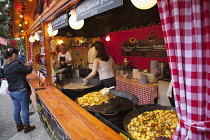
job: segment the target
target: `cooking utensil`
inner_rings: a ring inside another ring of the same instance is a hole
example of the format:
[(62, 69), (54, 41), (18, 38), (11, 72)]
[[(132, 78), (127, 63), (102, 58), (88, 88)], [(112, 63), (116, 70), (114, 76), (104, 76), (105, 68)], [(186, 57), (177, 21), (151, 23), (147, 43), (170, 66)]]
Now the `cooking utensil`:
[(128, 130), (127, 125), (128, 127), (128, 125), (134, 117), (136, 117), (141, 114), (147, 111), (162, 110), (174, 110), (175, 112), (175, 108), (170, 106), (164, 106), (153, 104), (149, 104), (151, 105), (141, 105), (137, 107), (136, 107), (126, 115), (123, 121), (123, 124), (125, 129), (127, 133), (129, 133)]
[[(78, 97), (80, 96), (84, 96), (83, 95), (95, 90), (99, 90), (100, 86), (101, 83), (99, 79), (94, 78), (90, 78), (89, 80), (88, 78), (88, 84), (86, 85), (93, 85), (93, 87), (89, 87), (81, 89), (62, 89), (62, 92), (67, 96), (73, 100)], [(59, 85), (63, 86), (70, 83), (83, 83), (83, 79), (85, 78), (71, 78), (67, 79), (64, 79), (57, 84), (61, 84)]]
[[(135, 95), (124, 91), (114, 90), (110, 90), (110, 94), (117, 96), (116, 98), (112, 98), (109, 102), (110, 103), (102, 103), (101, 105), (89, 106), (82, 106), (85, 110), (94, 113), (100, 113), (105, 116), (117, 115), (118, 114), (122, 113), (122, 114), (126, 112), (126, 115), (137, 103), (138, 105), (138, 99)], [(76, 103), (78, 103), (77, 98), (75, 100)]]
[(105, 95), (109, 94), (110, 89), (114, 89), (116, 87), (114, 86), (107, 88), (106, 87), (99, 91), (103, 94), (102, 95), (106, 96)]

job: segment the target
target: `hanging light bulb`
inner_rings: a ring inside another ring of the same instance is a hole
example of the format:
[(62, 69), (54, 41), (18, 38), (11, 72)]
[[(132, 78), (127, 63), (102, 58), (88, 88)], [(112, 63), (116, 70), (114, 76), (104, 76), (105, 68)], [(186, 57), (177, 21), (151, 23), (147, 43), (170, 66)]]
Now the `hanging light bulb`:
[(69, 19), (69, 25), (72, 29), (77, 30), (81, 29), (84, 25), (84, 20), (77, 21), (76, 14), (76, 9), (72, 9), (70, 13), (71, 15)]
[(29, 40), (29, 42), (33, 43), (34, 41), (35, 43), (35, 40), (33, 36), (34, 35), (30, 35)]
[(105, 40), (108, 42), (109, 40), (110, 42), (110, 36), (108, 36), (110, 35), (106, 36)]
[(59, 40), (58, 43), (58, 44), (62, 44), (63, 42), (63, 40)]
[(36, 32), (34, 36), (34, 39), (38, 41), (40, 40), (40, 37), (37, 32)]
[(145, 10), (150, 8), (154, 6), (157, 2), (157, 0), (131, 0), (132, 4), (136, 7), (140, 9)]
[(50, 37), (53, 36), (57, 35), (58, 31), (59, 30), (55, 30), (53, 31), (51, 23), (48, 23), (48, 27), (47, 31)]

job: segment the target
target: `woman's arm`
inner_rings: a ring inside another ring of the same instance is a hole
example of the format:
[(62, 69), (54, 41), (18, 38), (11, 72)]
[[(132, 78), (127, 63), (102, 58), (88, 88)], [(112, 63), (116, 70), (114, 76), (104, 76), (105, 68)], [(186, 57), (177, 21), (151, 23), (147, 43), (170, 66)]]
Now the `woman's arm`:
[(99, 66), (100, 60), (99, 58), (95, 58), (93, 62), (93, 67), (91, 73), (84, 79), (83, 80), (84, 83), (87, 83), (89, 81), (87, 80), (95, 76), (97, 72)]
[(117, 71), (116, 65), (113, 59), (112, 58), (112, 63), (113, 71), (114, 75), (116, 75), (116, 71)]

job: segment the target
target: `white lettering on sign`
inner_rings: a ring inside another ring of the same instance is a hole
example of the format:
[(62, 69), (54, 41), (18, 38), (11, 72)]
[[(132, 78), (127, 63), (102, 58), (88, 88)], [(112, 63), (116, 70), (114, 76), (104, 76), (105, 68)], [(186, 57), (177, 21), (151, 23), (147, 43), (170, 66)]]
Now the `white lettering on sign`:
[(89, 0), (85, 1), (79, 5), (76, 9), (77, 15), (77, 20), (81, 20), (89, 17), (92, 16), (96, 15), (103, 12), (117, 7), (122, 5), (123, 3), (123, 1), (121, 0)]
[(1, 37), (0, 38), (0, 44), (2, 44), (6, 46), (7, 46), (7, 40)]

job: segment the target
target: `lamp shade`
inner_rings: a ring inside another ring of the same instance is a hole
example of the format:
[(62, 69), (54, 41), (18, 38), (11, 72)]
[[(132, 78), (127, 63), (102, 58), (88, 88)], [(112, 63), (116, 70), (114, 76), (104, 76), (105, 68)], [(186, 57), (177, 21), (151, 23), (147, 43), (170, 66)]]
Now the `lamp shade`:
[(132, 4), (136, 7), (140, 9), (145, 10), (150, 8), (154, 6), (157, 2), (157, 0), (131, 0)]
[(40, 37), (37, 32), (36, 32), (34, 36), (34, 39), (38, 41), (40, 40)]
[(50, 37), (53, 36), (57, 35), (58, 31), (59, 30), (54, 30), (53, 32), (52, 25), (50, 24), (48, 24), (48, 28), (47, 31)]
[(35, 40), (33, 36), (34, 35), (30, 35), (29, 40), (29, 42), (33, 43), (34, 41), (35, 43)]
[(77, 30), (81, 29), (82, 28), (84, 24), (84, 20), (77, 21), (76, 16), (76, 14), (72, 14), (69, 19), (69, 25), (72, 29)]

